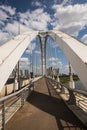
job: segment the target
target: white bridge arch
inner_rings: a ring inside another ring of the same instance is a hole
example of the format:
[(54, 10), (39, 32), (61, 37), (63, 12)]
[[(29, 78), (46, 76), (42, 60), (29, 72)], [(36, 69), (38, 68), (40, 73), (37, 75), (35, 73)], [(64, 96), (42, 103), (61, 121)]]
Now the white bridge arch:
[[(20, 58), (25, 50), (31, 42), (38, 34), (40, 32), (36, 31), (30, 31), (23, 34), (17, 36), (4, 44), (5, 45), (0, 46), (0, 90), (1, 92), (2, 88), (6, 82), (14, 68)], [(64, 33), (60, 31), (48, 31), (47, 34), (52, 36), (55, 41), (59, 46), (67, 57), (70, 62), (72, 66), (75, 70), (83, 84), (86, 90), (87, 90), (87, 46), (83, 44), (79, 41), (72, 37), (67, 34)]]

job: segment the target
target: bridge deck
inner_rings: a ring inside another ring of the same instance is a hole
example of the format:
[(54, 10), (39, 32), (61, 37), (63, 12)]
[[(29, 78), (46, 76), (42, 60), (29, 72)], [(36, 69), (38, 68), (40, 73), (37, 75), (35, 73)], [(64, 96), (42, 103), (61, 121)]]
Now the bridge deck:
[(20, 109), (6, 125), (6, 130), (40, 130), (84, 130), (83, 126), (79, 120), (76, 117), (66, 106), (59, 96), (57, 94), (53, 88), (49, 84), (45, 79), (41, 79), (43, 80), (40, 80), (38, 85), (29, 97), (25, 103), (25, 104), (22, 109)]

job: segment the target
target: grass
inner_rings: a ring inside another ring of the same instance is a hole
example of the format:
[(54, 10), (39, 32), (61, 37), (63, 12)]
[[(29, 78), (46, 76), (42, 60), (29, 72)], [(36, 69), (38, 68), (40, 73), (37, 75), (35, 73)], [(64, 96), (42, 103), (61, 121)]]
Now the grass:
[[(65, 75), (63, 76), (59, 76), (61, 84), (62, 83), (64, 83), (64, 84), (69, 82), (70, 80), (69, 75)], [(78, 76), (77, 75), (73, 75), (73, 80), (75, 81), (79, 80)]]

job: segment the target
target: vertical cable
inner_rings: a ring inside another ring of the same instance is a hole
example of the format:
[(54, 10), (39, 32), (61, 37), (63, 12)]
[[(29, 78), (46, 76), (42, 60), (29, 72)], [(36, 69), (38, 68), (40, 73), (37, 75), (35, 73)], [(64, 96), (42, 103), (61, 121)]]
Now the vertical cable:
[(39, 34), (38, 36), (40, 43), (41, 56), (41, 64), (42, 76), (43, 74), (43, 52), (42, 43), (41, 36)]
[(58, 65), (57, 55), (57, 51), (55, 46), (55, 53), (56, 63), (58, 67)]
[[(52, 46), (51, 46), (51, 42), (50, 42), (50, 56), (51, 56), (51, 66), (52, 66)], [(50, 40), (51, 41), (51, 40)]]
[(46, 73), (46, 47), (47, 43), (48, 35), (45, 36), (44, 47), (44, 63), (45, 67), (44, 65), (45, 69), (45, 75)]

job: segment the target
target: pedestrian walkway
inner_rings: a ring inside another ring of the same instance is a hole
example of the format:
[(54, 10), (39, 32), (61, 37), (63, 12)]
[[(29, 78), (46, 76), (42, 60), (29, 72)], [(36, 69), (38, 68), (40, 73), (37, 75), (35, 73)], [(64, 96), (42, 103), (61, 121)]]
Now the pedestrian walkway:
[(55, 91), (53, 87), (49, 84), (45, 78), (44, 78), (40, 80), (37, 87), (34, 90), (28, 98), (23, 107), (19, 110), (18, 111), (6, 125), (6, 130), (85, 130), (85, 129), (81, 123), (76, 117), (67, 107), (62, 100)]

